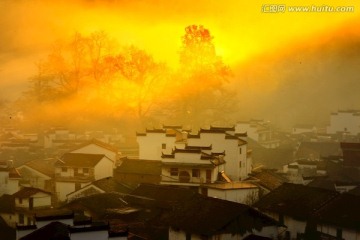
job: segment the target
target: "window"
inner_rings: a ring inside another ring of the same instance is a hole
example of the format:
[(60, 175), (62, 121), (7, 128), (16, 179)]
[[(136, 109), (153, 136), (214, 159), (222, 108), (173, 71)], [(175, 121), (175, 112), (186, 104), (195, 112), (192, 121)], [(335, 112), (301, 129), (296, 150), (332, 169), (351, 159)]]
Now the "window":
[(19, 214), (19, 222), (20, 224), (24, 224), (24, 214)]
[(179, 172), (178, 168), (170, 168), (170, 176), (178, 176), (178, 172)]
[(166, 149), (166, 144), (164, 143), (162, 143), (162, 148), (163, 150)]
[(67, 167), (62, 167), (61, 170), (63, 172), (67, 172)]
[(242, 154), (242, 148), (240, 146), (239, 151), (239, 153)]
[(240, 160), (239, 162), (239, 166), (241, 169), (242, 165), (242, 162)]
[(200, 177), (200, 169), (192, 169), (192, 177)]
[(76, 177), (79, 173), (78, 168), (74, 168), (74, 174)]
[(19, 204), (22, 204), (23, 201), (22, 200), (24, 199), (20, 198), (19, 199)]
[(79, 183), (75, 183), (75, 191), (79, 191), (77, 190), (81, 189), (81, 184)]
[(83, 168), (83, 173), (85, 174), (89, 174), (89, 169), (87, 168)]

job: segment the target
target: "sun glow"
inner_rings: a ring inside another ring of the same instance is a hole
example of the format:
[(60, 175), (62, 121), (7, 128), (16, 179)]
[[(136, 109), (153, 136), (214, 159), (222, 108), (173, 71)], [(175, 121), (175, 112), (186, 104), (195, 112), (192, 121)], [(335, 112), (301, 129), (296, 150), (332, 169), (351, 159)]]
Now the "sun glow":
[[(179, 54), (182, 44), (181, 38), (184, 34), (184, 28), (192, 24), (201, 25), (210, 30), (217, 55), (221, 57), (224, 64), (230, 67), (233, 73), (229, 86), (236, 91), (248, 90), (254, 93), (267, 93), (275, 91), (286, 73), (286, 69), (272, 69), (273, 62), (298, 49), (307, 48), (314, 48), (349, 30), (356, 32), (360, 11), (359, 1), (315, 0), (308, 3), (298, 0), (279, 1), (275, 0), (269, 3), (258, 0), (246, 3), (238, 0), (219, 1), (215, 0), (186, 1), (110, 1), (42, 1), (38, 0), (22, 1), (5, 0), (0, 3), (0, 13), (3, 20), (0, 24), (3, 36), (0, 43), (5, 52), (0, 59), (0, 83), (1, 89), (27, 84), (29, 77), (36, 75), (36, 63), (45, 60), (53, 47), (58, 43), (66, 43), (77, 33), (88, 36), (95, 32), (102, 31), (115, 43), (113, 52), (120, 52), (122, 47), (134, 46), (145, 51), (152, 56), (156, 63), (164, 63), (172, 74), (172, 79), (165, 77), (153, 81), (147, 80), (140, 84), (130, 81), (125, 81), (115, 74), (107, 84), (89, 87), (72, 100), (78, 102), (70, 104), (80, 109), (94, 99), (103, 99), (91, 106), (112, 112), (115, 107), (119, 114), (121, 108), (130, 109), (136, 113), (147, 111), (148, 107), (187, 95), (198, 94), (207, 90), (211, 82), (205, 76), (196, 82), (181, 81), (176, 76), (180, 68)], [(266, 13), (262, 11), (264, 4), (292, 6), (354, 6), (355, 11), (346, 13), (316, 13), (298, 12)], [(19, 72), (19, 66), (26, 71)], [(78, 103), (84, 98), (85, 103)], [(61, 108), (67, 108), (65, 103)]]

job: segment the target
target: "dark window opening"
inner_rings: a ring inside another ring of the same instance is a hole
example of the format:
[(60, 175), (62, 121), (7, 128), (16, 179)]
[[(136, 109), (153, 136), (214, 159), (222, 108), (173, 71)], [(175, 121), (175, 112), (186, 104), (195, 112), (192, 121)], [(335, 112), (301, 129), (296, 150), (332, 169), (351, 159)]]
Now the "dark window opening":
[(170, 175), (173, 176), (178, 176), (179, 171), (178, 168), (170, 168)]

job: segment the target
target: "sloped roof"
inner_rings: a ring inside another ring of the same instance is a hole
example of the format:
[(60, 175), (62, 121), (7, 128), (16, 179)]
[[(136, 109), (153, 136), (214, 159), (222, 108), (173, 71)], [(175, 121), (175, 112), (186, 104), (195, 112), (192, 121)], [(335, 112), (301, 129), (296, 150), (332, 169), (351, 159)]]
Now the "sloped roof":
[(75, 147), (68, 152), (70, 152), (74, 151), (89, 145), (93, 144), (103, 148), (109, 150), (113, 152), (118, 153), (119, 150), (114, 146), (104, 142), (94, 138), (81, 144)]
[(95, 154), (75, 153), (65, 153), (61, 158), (61, 159), (54, 164), (57, 166), (62, 166), (81, 167), (94, 167), (106, 156), (103, 154)]
[(253, 172), (249, 175), (251, 176), (250, 179), (254, 179), (259, 180), (258, 184), (269, 190), (273, 190), (282, 185), (283, 183), (288, 182), (288, 179), (276, 173), (272, 170), (268, 169), (261, 169), (263, 170), (257, 172)]
[(127, 204), (122, 198), (120, 194), (116, 193), (100, 193), (76, 199), (65, 205), (66, 208), (76, 211), (77, 210), (87, 210), (91, 212), (93, 216), (95, 216), (100, 219), (109, 219), (113, 217), (111, 216), (118, 215), (113, 211), (108, 211), (112, 209), (117, 209), (130, 208)]
[(321, 188), (330, 190), (335, 191), (335, 182), (327, 177), (327, 176), (320, 176), (316, 177), (311, 182), (307, 184), (307, 186), (312, 187)]
[(229, 201), (203, 196), (199, 194), (194, 196), (194, 198), (181, 204), (175, 206), (169, 219), (169, 223), (172, 228), (182, 230), (189, 233), (208, 236), (225, 233), (234, 234), (243, 234), (246, 232), (250, 232), (254, 229), (260, 230), (266, 226), (279, 226), (278, 222), (269, 217), (246, 205)]
[[(194, 234), (198, 234), (208, 236), (221, 233), (244, 233), (255, 228), (259, 230), (265, 226), (279, 225), (277, 222), (252, 208), (246, 205), (224, 200), (213, 198), (203, 196), (196, 192), (186, 188), (147, 184), (142, 184), (131, 193), (129, 202), (131, 203), (131, 196), (143, 197), (143, 204), (148, 207), (152, 201), (156, 202), (155, 206), (166, 208), (170, 211), (160, 219), (170, 225), (175, 230), (179, 229)], [(127, 195), (124, 199), (128, 200)]]
[(353, 194), (344, 193), (337, 197), (323, 208), (315, 213), (316, 219), (321, 222), (335, 226), (347, 228), (351, 229), (360, 230), (360, 196), (352, 195)]
[(122, 161), (121, 165), (117, 167), (115, 171), (118, 173), (123, 173), (127, 174), (131, 173), (134, 174), (149, 175), (153, 175), (160, 176), (161, 174), (161, 161), (153, 160), (149, 160), (133, 159), (123, 158)]
[(22, 240), (37, 240), (41, 239), (48, 240), (70, 240), (68, 226), (65, 224), (55, 221), (57, 222), (52, 222), (37, 230), (36, 230), (29, 234), (19, 239)]
[(42, 221), (52, 221), (68, 219), (73, 219), (74, 217), (74, 212), (68, 209), (64, 208), (60, 209), (56, 209), (48, 208), (49, 209), (45, 209), (37, 210), (35, 214), (35, 219), (37, 222)]
[(319, 156), (325, 157), (333, 155), (338, 155), (341, 151), (340, 144), (337, 142), (301, 142), (301, 143), (297, 152), (296, 153), (296, 158), (307, 158), (311, 155), (313, 155), (316, 157), (321, 157)]
[(266, 195), (253, 205), (263, 211), (267, 211), (274, 212), (292, 217), (299, 220), (305, 220), (312, 216), (314, 212), (322, 207), (337, 196), (339, 194), (338, 192), (320, 188), (315, 188), (297, 184), (287, 183), (282, 184), (282, 185)]
[(9, 168), (9, 178), (17, 179), (21, 178), (21, 175), (16, 168), (12, 167), (13, 168)]
[(250, 235), (249, 235), (242, 240), (271, 240), (272, 238), (265, 237), (252, 234)]
[(28, 198), (32, 196), (37, 193), (44, 193), (50, 195), (51, 195), (51, 193), (43, 190), (41, 189), (30, 187), (25, 187), (23, 188), (17, 192), (13, 194), (14, 197), (19, 198)]
[(182, 188), (171, 187), (160, 185), (150, 184), (146, 184), (142, 183), (135, 189), (130, 193), (133, 195), (140, 196), (155, 200), (155, 201), (159, 201), (171, 203), (188, 201), (188, 200), (192, 198), (194, 194), (197, 194), (195, 192), (188, 189)]
[(52, 177), (53, 176), (55, 172), (55, 168), (54, 166), (57, 159), (53, 158), (51, 159), (38, 159), (30, 161), (24, 164), (23, 166), (26, 166), (35, 170), (41, 173), (50, 177)]
[(113, 178), (112, 177), (109, 177), (101, 179), (95, 181), (88, 185), (93, 185), (101, 189), (106, 192), (115, 192), (128, 193), (132, 191), (133, 189), (131, 186), (123, 184), (123, 183), (117, 181)]

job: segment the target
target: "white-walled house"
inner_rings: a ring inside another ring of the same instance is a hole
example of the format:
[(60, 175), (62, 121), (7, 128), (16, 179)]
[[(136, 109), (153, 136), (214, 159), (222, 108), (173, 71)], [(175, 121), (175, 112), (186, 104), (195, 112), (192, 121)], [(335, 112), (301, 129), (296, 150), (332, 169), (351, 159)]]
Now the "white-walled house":
[(331, 113), (330, 118), (330, 124), (327, 128), (327, 133), (329, 134), (346, 133), (352, 135), (356, 135), (360, 133), (360, 110), (343, 110), (333, 113)]
[(180, 126), (165, 126), (161, 129), (146, 129), (145, 133), (137, 133), (137, 141), (139, 145), (139, 159), (161, 160), (162, 154), (171, 154), (172, 150), (176, 147), (180, 148), (184, 148), (186, 141), (186, 136), (187, 132), (182, 130)]
[(274, 137), (274, 133), (269, 123), (266, 122), (262, 120), (253, 120), (255, 119), (248, 121), (238, 121), (235, 127), (235, 133), (247, 133), (247, 136), (255, 141), (265, 148), (277, 148), (280, 144), (280, 140)]
[(195, 148), (177, 149), (176, 147), (171, 154), (162, 154), (162, 170), (161, 174), (162, 178), (161, 183), (171, 185), (173, 184), (178, 185), (198, 186), (203, 183), (212, 183), (216, 181), (218, 177), (218, 172), (223, 171), (224, 165), (223, 154), (218, 155), (216, 154), (202, 152), (204, 148), (211, 149), (211, 147), (197, 147)]
[(317, 133), (317, 129), (316, 126), (309, 124), (297, 124), (293, 126), (292, 130), (292, 134), (296, 134), (309, 133)]
[(95, 154), (73, 153), (66, 153), (55, 163), (55, 187), (57, 195), (59, 201), (66, 201), (66, 195), (79, 189), (87, 185), (93, 181), (108, 177), (113, 177), (113, 170), (114, 162), (104, 154)]
[(57, 127), (49, 130), (44, 133), (44, 148), (52, 148), (57, 147), (65, 143), (76, 140), (76, 134), (71, 132), (69, 129), (62, 127)]
[(38, 159), (30, 161), (16, 168), (22, 177), (22, 182), (28, 184), (32, 187), (41, 189), (52, 192), (53, 190), (53, 180), (55, 173), (55, 162), (58, 160), (54, 158), (50, 158), (46, 159)]
[(31, 227), (28, 229), (26, 228), (29, 226), (34, 225), (34, 214), (42, 209), (46, 209), (51, 207), (51, 193), (45, 191), (40, 189), (30, 187), (26, 187), (11, 195), (6, 194), (0, 197), (0, 215), (9, 226), (14, 228), (16, 226), (27, 226), (23, 231), (33, 229)]
[(287, 236), (291, 239), (297, 239), (297, 237), (304, 234), (308, 225), (318, 210), (338, 196), (340, 194), (335, 191), (324, 189), (305, 186), (300, 184), (285, 183), (260, 199), (254, 206), (262, 212), (275, 219), (287, 227)]
[(1, 160), (0, 165), (0, 197), (4, 194), (10, 194), (10, 195), (18, 191), (19, 189), (19, 181), (21, 180), (21, 176), (19, 172), (13, 167), (11, 165), (13, 164), (10, 162), (2, 162)]
[(329, 235), (333, 237), (333, 239), (360, 239), (360, 208), (359, 204), (360, 200), (360, 196), (345, 193), (339, 195), (332, 201), (325, 206), (316, 213), (315, 219), (317, 223), (317, 231), (323, 234)]
[[(139, 158), (146, 160), (161, 160), (167, 169), (170, 162), (186, 163), (188, 169), (197, 169), (196, 164), (192, 167), (190, 163), (193, 159), (198, 158), (199, 148), (202, 155), (208, 154), (212, 156), (222, 157), (225, 163), (218, 169), (223, 172), (233, 181), (238, 181), (246, 178), (251, 171), (252, 163), (250, 153), (247, 149), (247, 143), (243, 134), (234, 135), (235, 128), (225, 128), (211, 127), (208, 129), (200, 129), (196, 135), (183, 130), (179, 127), (164, 126), (163, 129), (146, 130), (146, 133), (137, 133), (137, 140), (139, 144)], [(211, 179), (215, 179), (218, 173), (213, 173)], [(197, 153), (190, 154), (192, 150), (197, 151)], [(175, 150), (178, 158), (174, 158)], [(189, 157), (189, 162), (184, 156)], [(181, 149), (187, 150), (181, 153)], [(207, 173), (210, 174), (209, 168)]]
[(248, 205), (251, 205), (259, 200), (259, 187), (249, 182), (230, 182), (228, 183), (220, 183), (206, 184), (201, 186), (207, 189), (207, 196), (225, 200), (231, 201)]
[(121, 154), (119, 150), (113, 146), (109, 144), (96, 139), (92, 139), (92, 140), (86, 142), (80, 145), (69, 151), (70, 153), (74, 153), (95, 154), (103, 154), (113, 161), (115, 165), (119, 159), (120, 155)]
[(247, 178), (248, 174), (251, 173), (252, 166), (252, 162), (251, 158), (250, 153), (247, 148), (247, 143), (243, 135), (234, 135), (234, 128), (226, 128), (210, 127), (210, 129), (200, 129), (197, 134), (188, 134), (187, 139), (187, 144), (190, 146), (212, 146), (212, 152), (217, 153), (223, 153), (224, 155), (223, 159), (225, 162), (223, 170), (228, 177), (233, 181), (238, 181)]
[(19, 208), (31, 210), (37, 208), (46, 208), (51, 206), (51, 193), (45, 191), (41, 189), (29, 187), (24, 187), (24, 188), (13, 194), (13, 195), (15, 199), (15, 208)]

